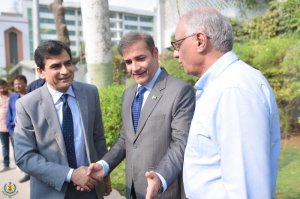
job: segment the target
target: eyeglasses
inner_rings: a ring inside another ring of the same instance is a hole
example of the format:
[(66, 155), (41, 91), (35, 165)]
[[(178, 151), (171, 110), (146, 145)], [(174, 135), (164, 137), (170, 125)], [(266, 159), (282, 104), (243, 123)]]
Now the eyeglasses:
[(181, 39), (175, 40), (177, 41), (172, 41), (171, 44), (176, 51), (179, 51), (181, 45), (184, 40), (195, 35), (195, 33), (193, 33), (193, 34), (188, 36)]

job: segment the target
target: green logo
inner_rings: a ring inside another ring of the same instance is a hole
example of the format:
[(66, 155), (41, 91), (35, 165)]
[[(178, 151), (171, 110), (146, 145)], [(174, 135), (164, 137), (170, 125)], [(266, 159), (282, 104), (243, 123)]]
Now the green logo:
[(2, 192), (2, 193), (10, 198), (18, 193), (17, 188), (15, 184), (11, 182), (8, 182), (10, 183), (4, 185)]

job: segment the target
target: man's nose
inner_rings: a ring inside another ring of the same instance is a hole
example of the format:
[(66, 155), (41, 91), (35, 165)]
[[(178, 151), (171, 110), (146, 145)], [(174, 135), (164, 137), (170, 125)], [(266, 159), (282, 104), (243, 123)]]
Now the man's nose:
[(173, 57), (175, 58), (179, 58), (179, 52), (176, 50), (174, 50), (173, 53)]
[(63, 64), (62, 65), (60, 72), (63, 73), (67, 73), (68, 71), (67, 67)]
[(139, 66), (137, 62), (135, 61), (133, 61), (132, 64), (132, 70), (134, 71), (139, 69)]

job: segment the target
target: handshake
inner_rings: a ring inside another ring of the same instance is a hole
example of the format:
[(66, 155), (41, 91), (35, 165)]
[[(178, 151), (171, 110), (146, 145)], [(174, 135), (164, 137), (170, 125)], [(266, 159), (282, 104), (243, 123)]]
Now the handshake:
[(106, 196), (110, 194), (112, 190), (111, 183), (109, 175), (108, 175), (104, 177), (104, 170), (102, 166), (98, 163), (93, 163), (89, 166), (82, 166), (74, 170), (72, 174), (71, 179), (72, 182), (78, 191), (89, 191), (93, 190), (100, 181), (104, 181), (105, 191), (104, 190), (104, 195)]

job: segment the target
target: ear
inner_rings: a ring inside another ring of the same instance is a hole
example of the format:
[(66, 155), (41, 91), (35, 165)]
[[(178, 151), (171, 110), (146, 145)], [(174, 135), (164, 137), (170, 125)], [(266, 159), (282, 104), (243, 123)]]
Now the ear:
[(200, 32), (196, 34), (197, 42), (198, 42), (197, 51), (200, 52), (204, 51), (205, 50), (207, 46), (207, 42), (208, 40), (206, 35), (205, 34), (205, 33)]
[(159, 57), (158, 48), (156, 46), (153, 50), (153, 55), (157, 60)]
[(39, 67), (36, 67), (36, 70), (40, 77), (40, 78), (45, 79), (45, 75), (43, 70)]

